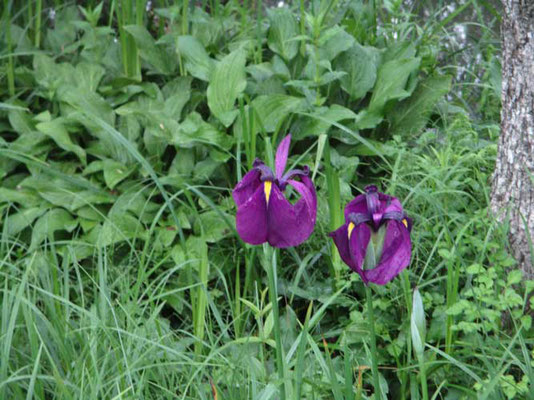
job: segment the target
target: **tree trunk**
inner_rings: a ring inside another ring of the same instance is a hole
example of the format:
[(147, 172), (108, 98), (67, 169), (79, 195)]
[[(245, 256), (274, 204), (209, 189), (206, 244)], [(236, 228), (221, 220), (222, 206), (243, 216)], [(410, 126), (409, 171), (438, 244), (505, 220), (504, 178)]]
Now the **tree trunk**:
[(501, 131), (498, 148), (497, 160), (493, 180), (491, 207), (494, 214), (501, 222), (509, 217), (510, 227), (509, 237), (513, 254), (528, 279), (534, 279), (534, 269), (530, 245), (534, 239), (534, 0), (502, 0), (504, 14), (501, 28), (502, 42), (502, 92)]

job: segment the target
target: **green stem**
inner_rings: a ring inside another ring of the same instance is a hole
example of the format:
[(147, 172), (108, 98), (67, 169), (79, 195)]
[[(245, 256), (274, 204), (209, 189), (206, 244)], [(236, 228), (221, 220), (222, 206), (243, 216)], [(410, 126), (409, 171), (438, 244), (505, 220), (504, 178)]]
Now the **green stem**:
[(371, 289), (367, 284), (365, 288), (367, 300), (369, 329), (370, 329), (371, 339), (371, 352), (372, 368), (373, 382), (375, 393), (375, 400), (382, 400), (382, 396), (380, 386), (379, 374), (378, 369), (378, 356), (376, 344), (375, 323)]
[(187, 35), (189, 30), (188, 19), (189, 0), (185, 0), (183, 3), (182, 14), (182, 35)]
[(420, 359), (419, 360), (420, 374), (421, 384), (421, 388), (423, 396), (423, 400), (428, 400), (428, 391), (426, 374), (426, 370), (425, 363), (423, 358), (422, 358)]
[(280, 387), (280, 400), (286, 400), (285, 385), (285, 377), (284, 360), (280, 329), (278, 301), (277, 284), (276, 285), (277, 279), (277, 253), (267, 244), (264, 245), (265, 265), (268, 276), (268, 284), (269, 296), (272, 307), (273, 318), (274, 326), (273, 324), (276, 347), (276, 362), (279, 378), (281, 382)]
[[(7, 70), (8, 92), (11, 98), (15, 95), (14, 70), (14, 66), (12, 52), (11, 24), (10, 18), (9, 5), (8, 0), (4, 0), (4, 9), (6, 37), (7, 41), (8, 63)], [(29, 6), (31, 10), (31, 3)]]
[(36, 17), (35, 23), (34, 42), (35, 47), (38, 48), (40, 47), (40, 38), (41, 24), (42, 4), (42, 0), (37, 0), (36, 3), (35, 17)]

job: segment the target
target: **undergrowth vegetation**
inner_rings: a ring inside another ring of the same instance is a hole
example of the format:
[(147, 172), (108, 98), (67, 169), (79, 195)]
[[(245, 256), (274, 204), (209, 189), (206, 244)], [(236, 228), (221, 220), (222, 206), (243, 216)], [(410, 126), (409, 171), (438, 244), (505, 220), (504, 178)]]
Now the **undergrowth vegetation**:
[[(289, 399), (372, 399), (371, 361), (363, 282), (342, 263), (327, 233), (343, 223), (342, 207), (369, 183), (400, 199), (413, 221), (411, 266), (387, 286), (373, 286), (381, 390), (390, 399), (419, 399), (421, 370), (412, 347), (410, 324), (413, 288), (418, 288), (423, 300), (427, 329), (424, 352), (426, 379), (431, 399), (534, 399), (533, 326), (527, 311), (534, 282), (525, 282), (507, 250), (506, 226), (497, 225), (487, 211), (499, 126), (498, 10), (485, 1), (467, 1), (454, 8), (409, 6), (400, 1), (314, 1), (264, 8), (260, 1), (213, 1), (200, 3), (133, 0), (75, 3), (34, 0), (25, 4), (4, 0), (0, 46), (0, 278), (0, 399), (278, 399), (281, 383)], [(272, 165), (273, 149), (288, 132), (294, 138), (289, 165), (309, 165), (318, 195), (317, 225), (310, 239), (298, 247), (280, 251), (277, 279), (286, 380), (280, 383), (276, 372), (272, 312), (262, 251), (239, 240), (235, 230), (235, 207), (230, 192), (258, 156)], [(466, 43), (458, 43), (465, 31), (476, 36)], [(456, 23), (467, 14), (477, 21)]]

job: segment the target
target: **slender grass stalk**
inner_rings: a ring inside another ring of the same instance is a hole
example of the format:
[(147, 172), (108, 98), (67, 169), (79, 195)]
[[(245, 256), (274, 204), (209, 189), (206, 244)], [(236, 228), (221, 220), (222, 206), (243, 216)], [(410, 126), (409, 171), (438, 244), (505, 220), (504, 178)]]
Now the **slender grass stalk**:
[(182, 18), (182, 35), (187, 35), (189, 31), (188, 13), (189, 7), (189, 0), (185, 0), (183, 1)]
[(335, 400), (342, 400), (343, 398), (342, 391), (336, 377), (336, 372), (332, 362), (331, 356), (330, 352), (328, 348), (328, 344), (323, 336), (323, 346), (325, 351), (326, 359), (326, 364), (328, 369), (328, 373), (331, 385), (331, 389)]
[(295, 369), (295, 399), (301, 399), (302, 385), (303, 381), (302, 378), (304, 367), (304, 356), (306, 347), (308, 332), (309, 321), (313, 307), (313, 301), (311, 301), (308, 307), (303, 327), (301, 332), (301, 336), (297, 352), (297, 359)]
[(379, 375), (378, 368), (378, 357), (376, 342), (375, 323), (373, 305), (371, 288), (367, 284), (365, 287), (367, 303), (368, 310), (367, 311), (368, 321), (371, 339), (371, 350), (372, 372), (375, 395), (376, 400), (382, 400), (382, 396), (381, 392)]
[(241, 292), (240, 269), (240, 260), (238, 259), (236, 264), (235, 281), (235, 289), (234, 291), (235, 295), (234, 318), (234, 326), (235, 338), (239, 338), (241, 335), (241, 320), (242, 322), (241, 313)]
[[(305, 22), (305, 0), (300, 0), (300, 34), (303, 38), (306, 33)], [(306, 44), (304, 40), (301, 41), (300, 52), (302, 57), (305, 57)]]
[(267, 271), (268, 279), (269, 298), (272, 305), (273, 321), (273, 328), (275, 337), (276, 349), (276, 363), (278, 374), (280, 381), (280, 400), (286, 400), (285, 381), (285, 373), (284, 358), (281, 338), (279, 309), (278, 304), (277, 281), (277, 251), (273, 249), (270, 245), (264, 244), (263, 249), (264, 251), (265, 267)]
[(115, 12), (116, 2), (118, 0), (111, 0), (110, 4), (110, 8), (108, 22), (108, 27), (112, 28), (111, 27), (113, 22), (113, 16)]
[(262, 62), (262, 11), (263, 7), (262, 0), (256, 0), (256, 9), (257, 15), (256, 28), (257, 26), (256, 33), (257, 46), (256, 57), (256, 63), (259, 63), (258, 64)]
[(253, 107), (249, 106), (249, 115), (248, 120), (249, 134), (250, 146), (249, 144), (250, 150), (250, 154), (248, 158), (249, 169), (252, 168), (254, 162), (256, 158), (256, 145), (257, 137), (256, 139), (257, 134), (256, 129), (256, 120), (254, 111)]
[(12, 54), (12, 49), (11, 26), (10, 19), (9, 4), (8, 0), (4, 0), (4, 23), (6, 34), (7, 45), (8, 59), (7, 71), (8, 91), (10, 96), (12, 97), (15, 95), (14, 72), (14, 66)]
[(142, 1), (136, 0), (138, 4), (141, 3), (140, 8), (137, 12), (137, 14), (134, 18), (132, 0), (121, 0), (120, 5), (120, 12), (117, 7), (117, 16), (119, 28), (119, 33), (121, 45), (121, 52), (125, 76), (135, 79), (140, 79), (140, 71), (137, 46), (133, 38), (124, 28), (124, 26), (137, 23), (140, 18), (142, 25), (142, 11), (143, 13)]
[[(407, 311), (407, 315), (411, 317), (412, 309), (412, 298), (409, 279), (409, 273), (406, 268), (400, 275), (402, 286), (403, 291), (405, 299)], [(412, 342), (410, 336), (411, 332), (409, 324), (406, 329), (407, 330), (406, 334), (409, 339), (406, 342), (407, 349), (406, 354), (406, 365), (411, 365), (412, 357)], [(406, 400), (406, 392), (408, 388), (408, 384), (409, 376), (407, 370), (403, 369), (401, 376), (401, 398)]]
[(344, 396), (345, 399), (354, 399), (353, 382), (353, 368), (352, 364), (349, 350), (348, 341), (346, 337), (346, 332), (343, 343), (344, 374), (345, 381)]
[(136, 24), (142, 26), (143, 24), (143, 20), (145, 4), (144, 0), (136, 0)]
[[(343, 213), (340, 206), (341, 200), (339, 181), (339, 177), (337, 173), (333, 168), (331, 164), (330, 149), (328, 138), (325, 143), (324, 152), (324, 157), (325, 171), (328, 193), (328, 202), (330, 217), (330, 223), (329, 228), (332, 232), (343, 223)], [(335, 267), (340, 264), (340, 257), (333, 240), (331, 243), (331, 256), (329, 259), (329, 263), (330, 273), (334, 278), (332, 285), (334, 292), (339, 281), (339, 270)]]
[[(451, 307), (451, 306), (457, 302), (459, 286), (460, 271), (459, 267), (454, 260), (449, 260), (451, 261), (447, 261), (447, 289), (446, 293), (447, 295), (446, 300), (447, 308)], [(454, 316), (450, 315), (447, 315), (446, 324), (446, 336), (445, 351), (447, 354), (451, 354), (453, 341), (454, 337), (454, 332), (452, 328), (454, 323)]]
[(40, 47), (40, 34), (41, 28), (42, 6), (42, 0), (36, 0), (35, 17), (35, 24), (34, 39), (35, 37), (34, 44), (37, 49), (38, 48)]
[(206, 243), (202, 241), (202, 243), (197, 247), (200, 251), (199, 270), (199, 279), (200, 285), (195, 288), (196, 292), (195, 296), (196, 300), (195, 308), (193, 309), (194, 331), (197, 340), (195, 343), (195, 352), (197, 355), (202, 353), (203, 347), (203, 341), (205, 334), (205, 318), (208, 300), (207, 299), (207, 289), (209, 270), (208, 250)]
[(423, 398), (423, 400), (427, 400), (429, 399), (428, 394), (428, 390), (426, 372), (426, 366), (425, 364), (424, 357), (419, 358), (420, 377), (421, 383), (421, 387)]

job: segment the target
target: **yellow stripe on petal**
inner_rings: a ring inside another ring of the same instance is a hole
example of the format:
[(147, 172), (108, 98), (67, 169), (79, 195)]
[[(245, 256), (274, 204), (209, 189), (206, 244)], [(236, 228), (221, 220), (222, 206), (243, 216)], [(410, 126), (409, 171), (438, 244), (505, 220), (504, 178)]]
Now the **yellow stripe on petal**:
[(407, 229), (408, 227), (408, 221), (405, 219), (403, 219), (402, 222)]
[(348, 226), (348, 239), (350, 240), (352, 232), (355, 227), (355, 224), (352, 222), (350, 222)]
[(268, 205), (270, 197), (272, 188), (272, 181), (265, 181), (264, 184), (264, 190), (266, 202)]

